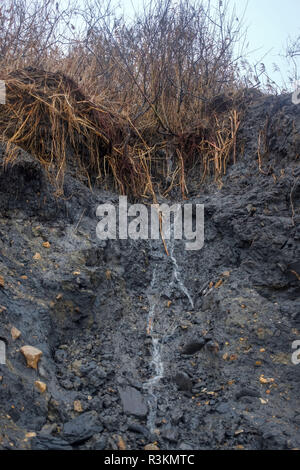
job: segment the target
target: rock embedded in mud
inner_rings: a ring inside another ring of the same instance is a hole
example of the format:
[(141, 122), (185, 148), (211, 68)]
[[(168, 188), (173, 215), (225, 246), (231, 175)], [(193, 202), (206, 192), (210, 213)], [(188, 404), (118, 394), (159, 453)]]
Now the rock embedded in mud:
[(44, 393), (47, 389), (47, 385), (44, 382), (40, 381), (35, 381), (35, 386), (40, 393)]
[(250, 397), (251, 398), (259, 398), (260, 394), (258, 390), (250, 387), (242, 387), (236, 394), (236, 399), (239, 400), (241, 399)]
[(149, 434), (149, 430), (146, 427), (136, 423), (130, 423), (128, 426), (128, 431), (132, 431), (132, 432), (141, 434), (148, 438)]
[(180, 409), (174, 409), (171, 414), (171, 418), (172, 422), (176, 425), (180, 424), (179, 423), (182, 419), (184, 415), (183, 411)]
[(38, 349), (34, 347), (28, 345), (24, 345), (20, 350), (20, 351), (24, 356), (25, 357), (27, 362), (27, 366), (36, 370), (37, 368), (38, 363), (43, 353)]
[(230, 403), (228, 403), (224, 402), (224, 403), (219, 404), (216, 409), (216, 411), (220, 414), (227, 414), (231, 413), (232, 409), (232, 407)]
[(126, 450), (127, 448), (126, 444), (123, 438), (121, 437), (123, 436), (116, 436), (117, 442), (117, 443), (119, 450)]
[(33, 439), (31, 445), (31, 449), (34, 450), (72, 450), (72, 448), (69, 444), (69, 443), (64, 440), (60, 438), (49, 435), (44, 435), (40, 434), (40, 435)]
[(283, 434), (281, 429), (274, 423), (264, 423), (261, 428), (262, 440), (262, 450), (267, 450), (282, 449), (284, 450), (288, 448), (287, 443), (287, 439)]
[(183, 348), (181, 352), (184, 355), (192, 355), (198, 352), (205, 346), (206, 342), (207, 341), (203, 338), (201, 338), (201, 339), (197, 341), (193, 341), (186, 344)]
[(171, 442), (177, 442), (179, 437), (178, 432), (175, 428), (168, 426), (162, 430), (161, 435), (162, 437)]
[(219, 352), (220, 348), (218, 343), (214, 341), (208, 341), (206, 346), (207, 350), (216, 355)]
[(62, 435), (62, 438), (70, 444), (72, 445), (77, 443), (82, 442), (90, 438), (95, 434), (99, 433), (103, 431), (103, 427), (98, 419), (98, 414), (94, 411), (90, 411), (82, 414), (70, 421), (64, 424)]
[(11, 330), (11, 336), (14, 341), (18, 339), (21, 335), (20, 329), (19, 331), (16, 327), (12, 327)]
[(102, 434), (97, 434), (93, 436), (91, 440), (91, 449), (94, 450), (106, 450), (107, 448), (107, 438)]
[(137, 389), (128, 386), (124, 388), (120, 388), (119, 391), (120, 396), (124, 412), (124, 413), (138, 417), (142, 418), (147, 416), (148, 410), (147, 406), (141, 393)]
[(152, 443), (151, 444), (147, 444), (144, 448), (144, 450), (149, 451), (153, 451), (157, 450), (158, 452), (159, 448), (156, 444)]
[(178, 450), (190, 451), (195, 450), (192, 445), (186, 442), (181, 442), (178, 446)]
[(74, 411), (79, 412), (77, 413), (82, 413), (83, 411), (82, 405), (80, 400), (75, 400), (73, 404)]
[(175, 375), (174, 380), (174, 381), (177, 385), (179, 390), (184, 391), (191, 392), (193, 386), (192, 381), (188, 375), (184, 372), (179, 372)]

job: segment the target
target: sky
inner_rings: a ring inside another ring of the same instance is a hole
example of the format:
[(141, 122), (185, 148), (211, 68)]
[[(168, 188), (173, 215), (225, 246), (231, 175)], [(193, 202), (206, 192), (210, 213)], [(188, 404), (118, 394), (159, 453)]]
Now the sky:
[[(249, 48), (253, 51), (250, 57), (258, 61), (266, 54), (263, 61), (272, 74), (272, 78), (279, 81), (287, 79), (288, 73), (288, 66), (287, 61), (279, 56), (285, 53), (288, 37), (295, 38), (300, 34), (300, 0), (250, 0), (247, 2), (244, 0), (237, 1), (237, 10), (242, 10), (242, 6), (248, 4), (245, 16), (245, 21), (248, 26), (248, 32)], [(274, 62), (281, 68), (281, 73), (272, 72)], [(300, 62), (298, 71), (300, 74)]]
[[(300, 34), (300, 0), (230, 0), (230, 4), (236, 8), (237, 16), (242, 16), (247, 5), (244, 21), (248, 29), (249, 52), (251, 52), (248, 57), (251, 63), (263, 62), (264, 63), (271, 78), (281, 85), (288, 81), (289, 67), (287, 61), (279, 56), (285, 53), (288, 37), (295, 38)], [(132, 4), (137, 8), (141, 8), (143, 4), (143, 0), (119, 0), (120, 6), (124, 9), (124, 13), (130, 16), (132, 13)], [(281, 71), (279, 72), (274, 72), (274, 62), (278, 65)], [(297, 70), (300, 75), (300, 62)], [(218, 0), (213, 0), (217, 3)]]

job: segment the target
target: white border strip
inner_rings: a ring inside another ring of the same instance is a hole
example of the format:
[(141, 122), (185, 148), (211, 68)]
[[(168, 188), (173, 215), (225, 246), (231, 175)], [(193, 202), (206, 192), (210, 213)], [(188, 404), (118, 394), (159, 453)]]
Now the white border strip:
[(0, 340), (0, 364), (6, 364), (6, 345), (4, 341)]
[(6, 104), (6, 88), (5, 81), (1, 80), (0, 81), (0, 104)]

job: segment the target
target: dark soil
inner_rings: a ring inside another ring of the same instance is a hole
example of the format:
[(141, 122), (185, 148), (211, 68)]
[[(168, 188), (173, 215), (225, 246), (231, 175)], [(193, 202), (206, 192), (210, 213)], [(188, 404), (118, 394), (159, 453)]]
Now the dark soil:
[[(118, 203), (118, 195), (96, 189), (92, 192), (69, 174), (65, 180), (65, 199), (56, 199), (40, 165), (30, 156), (22, 152), (13, 167), (0, 170), (0, 273), (5, 283), (0, 288), (0, 338), (6, 342), (6, 365), (0, 365), (0, 449), (117, 449), (125, 445), (127, 449), (141, 449), (153, 442), (160, 449), (300, 449), (300, 366), (292, 363), (292, 342), (300, 339), (300, 230), (299, 226), (300, 178), (300, 107), (292, 104), (290, 95), (278, 97), (258, 97), (247, 109), (239, 135), (240, 152), (236, 164), (229, 167), (221, 190), (212, 182), (188, 202), (205, 204), (205, 245), (200, 251), (186, 251), (182, 241), (176, 241), (174, 252), (182, 282), (194, 301), (194, 309), (174, 276), (174, 261), (166, 255), (162, 241), (100, 240), (96, 237), (96, 207), (103, 202)], [(163, 377), (155, 383), (151, 394), (146, 384), (155, 373), (153, 360), (153, 338), (158, 340), (164, 370)], [(28, 368), (19, 348), (29, 344), (44, 352), (36, 370)], [(148, 312), (152, 306), (154, 311), (152, 338), (147, 334)], [(257, 147), (259, 130), (267, 136), (261, 143), (261, 166), (258, 161)], [(34, 384), (36, 380), (46, 383), (48, 389), (42, 394)], [(11, 327), (19, 328), (21, 336), (14, 341), (11, 335)], [(153, 427), (149, 425), (149, 413), (154, 410)]]

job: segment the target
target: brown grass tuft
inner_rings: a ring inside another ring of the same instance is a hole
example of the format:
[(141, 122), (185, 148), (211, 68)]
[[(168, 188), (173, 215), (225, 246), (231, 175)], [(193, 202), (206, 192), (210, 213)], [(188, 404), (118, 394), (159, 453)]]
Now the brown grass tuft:
[(23, 70), (18, 70), (1, 78), (5, 80), (6, 86), (6, 104), (0, 107), (0, 130), (1, 138), (7, 145), (7, 153), (5, 163), (13, 162), (16, 155), (16, 146), (20, 147), (36, 157), (42, 164), (59, 191), (62, 191), (64, 175), (66, 168), (67, 162), (88, 178), (93, 174), (100, 176), (103, 172), (102, 163), (106, 154), (111, 152), (112, 142), (117, 125), (109, 112), (88, 100), (80, 90), (75, 82), (61, 73), (52, 73), (31, 68)]

